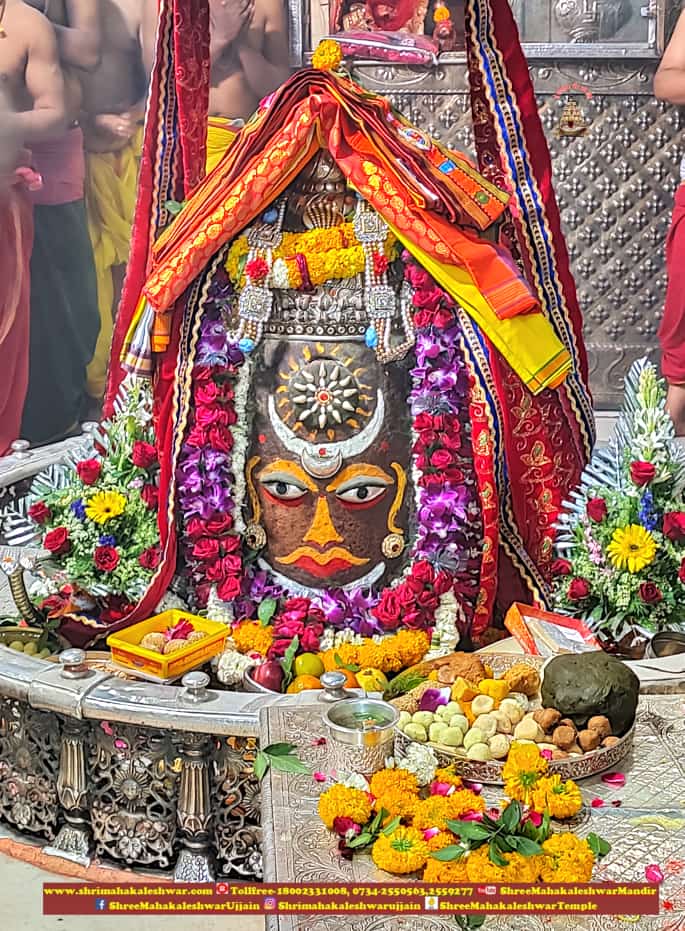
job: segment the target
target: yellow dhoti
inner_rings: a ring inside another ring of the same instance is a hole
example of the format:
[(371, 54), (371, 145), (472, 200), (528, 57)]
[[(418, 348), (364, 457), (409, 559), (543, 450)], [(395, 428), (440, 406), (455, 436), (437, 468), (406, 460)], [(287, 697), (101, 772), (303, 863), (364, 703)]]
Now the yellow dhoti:
[(86, 201), (89, 230), (95, 262), (100, 320), (100, 331), (93, 359), (88, 367), (87, 392), (94, 398), (102, 398), (106, 385), (106, 377), (113, 331), (115, 289), (112, 270), (117, 266), (123, 266), (128, 262), (132, 222), (135, 210), (138, 170), (142, 145), (143, 132), (142, 127), (124, 149), (110, 153), (87, 153), (86, 168)]
[(235, 138), (242, 125), (242, 121), (235, 121), (219, 117), (209, 117), (208, 124), (206, 146), (206, 175), (211, 172), (221, 160)]

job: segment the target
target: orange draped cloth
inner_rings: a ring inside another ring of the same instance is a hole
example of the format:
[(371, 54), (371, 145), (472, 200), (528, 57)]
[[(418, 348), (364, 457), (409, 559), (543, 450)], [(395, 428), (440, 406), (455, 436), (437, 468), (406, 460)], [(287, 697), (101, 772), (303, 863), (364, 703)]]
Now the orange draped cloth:
[(290, 184), (318, 149), (326, 146), (351, 185), (397, 230), (439, 263), (465, 269), (500, 320), (539, 310), (539, 303), (509, 257), (499, 247), (478, 236), (502, 215), (510, 197), (485, 180), (466, 158), (442, 149), (393, 113), (387, 101), (372, 94), (360, 97), (359, 88), (347, 79), (328, 73), (303, 69), (269, 99), (241, 133), (231, 150), (188, 202), (170, 229), (166, 230), (154, 248), (153, 269), (142, 292), (155, 313), (155, 351), (164, 351), (172, 321), (167, 311), (223, 245), (243, 229)]
[(15, 184), (7, 192), (0, 192), (0, 226), (3, 230), (3, 244), (0, 250), (0, 358), (4, 361), (0, 370), (0, 455), (7, 453), (12, 442), (20, 438), (23, 407), (28, 384), (29, 368), (30, 284), (29, 265), (33, 240), (32, 206), (22, 178), (18, 176)]

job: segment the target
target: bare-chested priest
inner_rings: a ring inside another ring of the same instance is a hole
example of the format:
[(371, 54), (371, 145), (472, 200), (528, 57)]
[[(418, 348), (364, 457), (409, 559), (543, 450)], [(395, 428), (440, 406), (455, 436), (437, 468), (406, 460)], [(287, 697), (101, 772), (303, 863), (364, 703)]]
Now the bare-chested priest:
[(90, 397), (99, 400), (104, 394), (113, 326), (129, 253), (131, 229), (135, 207), (138, 167), (141, 153), (147, 82), (147, 75), (142, 58), (141, 35), (144, 0), (100, 0), (102, 42), (100, 64), (84, 83), (83, 106), (83, 126), (86, 150), (86, 201), (89, 229), (96, 267), (100, 331), (94, 355), (88, 369), (87, 391)]
[(29, 169), (29, 153), (22, 150), (65, 132), (66, 126), (64, 87), (54, 30), (44, 16), (19, 0), (7, 0), (0, 22), (3, 34), (0, 44), (0, 227), (3, 231), (0, 252), (0, 313), (2, 320), (0, 343), (0, 454), (6, 453), (11, 443), (20, 437), (22, 415), (29, 374), (30, 293), (30, 260), (33, 241), (32, 206), (28, 190), (37, 186), (37, 178)]
[[(221, 159), (235, 136), (237, 128), (252, 115), (262, 98), (277, 88), (288, 76), (288, 28), (284, 0), (209, 0), (210, 14), (210, 49), (211, 75), (207, 145), (207, 170), (211, 171)], [(144, 57), (149, 71), (153, 60), (158, 0), (146, 0), (143, 40)]]

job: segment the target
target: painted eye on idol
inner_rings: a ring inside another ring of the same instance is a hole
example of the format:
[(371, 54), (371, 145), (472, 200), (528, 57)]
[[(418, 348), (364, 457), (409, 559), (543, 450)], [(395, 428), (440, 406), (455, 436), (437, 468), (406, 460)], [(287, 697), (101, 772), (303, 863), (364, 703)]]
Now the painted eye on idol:
[(289, 502), (295, 502), (300, 500), (306, 495), (308, 491), (307, 487), (301, 484), (294, 476), (287, 474), (283, 475), (271, 473), (268, 477), (261, 480), (261, 484), (271, 497), (280, 501)]
[(374, 477), (360, 475), (354, 479), (341, 484), (335, 491), (336, 497), (344, 504), (350, 506), (368, 506), (380, 500), (384, 495), (390, 483)]

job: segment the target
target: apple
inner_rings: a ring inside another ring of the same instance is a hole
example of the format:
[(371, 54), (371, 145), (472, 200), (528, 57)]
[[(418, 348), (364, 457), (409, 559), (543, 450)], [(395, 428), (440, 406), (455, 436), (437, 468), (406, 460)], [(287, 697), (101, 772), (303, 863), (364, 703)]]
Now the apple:
[(250, 673), (251, 678), (258, 684), (274, 692), (280, 692), (284, 676), (284, 671), (279, 661), (267, 661), (253, 669)]

